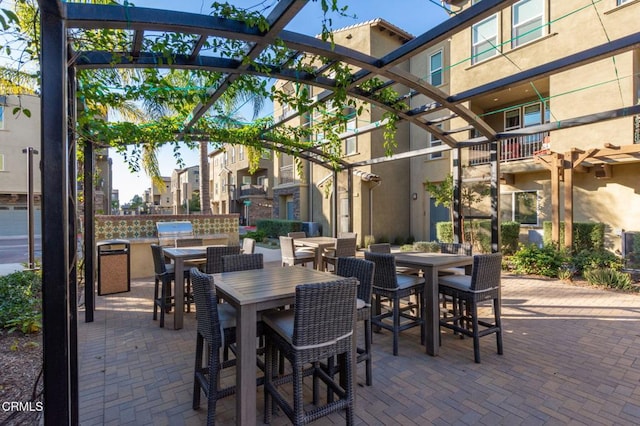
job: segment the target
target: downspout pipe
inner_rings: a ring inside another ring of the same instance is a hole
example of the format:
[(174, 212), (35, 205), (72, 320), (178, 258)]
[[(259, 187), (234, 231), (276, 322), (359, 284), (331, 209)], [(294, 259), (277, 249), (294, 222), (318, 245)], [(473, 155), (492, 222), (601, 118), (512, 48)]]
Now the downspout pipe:
[(373, 190), (377, 188), (381, 185), (382, 181), (378, 181), (377, 180), (376, 185), (372, 186), (369, 187), (369, 215), (370, 233), (369, 235), (373, 236)]

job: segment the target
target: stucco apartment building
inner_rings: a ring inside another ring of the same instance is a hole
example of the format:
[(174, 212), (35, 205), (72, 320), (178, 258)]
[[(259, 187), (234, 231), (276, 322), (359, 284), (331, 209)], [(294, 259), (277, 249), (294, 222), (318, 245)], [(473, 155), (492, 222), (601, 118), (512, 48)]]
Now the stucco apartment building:
[[(0, 95), (0, 235), (27, 235), (27, 181), (28, 177), (27, 154), (22, 151), (30, 147), (35, 149), (33, 159), (33, 183), (35, 208), (34, 215), (35, 232), (40, 234), (40, 205), (41, 181), (39, 169), (40, 155), (35, 153), (40, 151), (40, 102), (39, 97), (30, 95), (12, 96)], [(26, 109), (32, 114), (29, 118), (23, 111), (14, 115), (13, 110), (18, 107)]]
[[(498, 131), (525, 131), (529, 128), (541, 130), (501, 140), (500, 220), (515, 220), (522, 223), (523, 231), (540, 228), (544, 220), (568, 220), (572, 210), (574, 221), (604, 222), (607, 226), (607, 247), (620, 249), (620, 231), (625, 230), (640, 231), (640, 221), (634, 212), (640, 211), (640, 130), (638, 116), (631, 115), (577, 127), (563, 128), (562, 124), (546, 128), (540, 126), (636, 105), (639, 101), (640, 79), (640, 50), (636, 48), (601, 60), (469, 99), (467, 106)], [(452, 37), (448, 66), (450, 95), (460, 94), (471, 88), (607, 43), (640, 31), (640, 2), (636, 0), (568, 1), (544, 0), (521, 0)], [(464, 178), (471, 182), (481, 180), (488, 172), (488, 149), (481, 146), (463, 153)], [(450, 124), (453, 128), (465, 126), (464, 121), (453, 119)], [(467, 132), (459, 138), (474, 138), (473, 132)], [(480, 2), (475, 0), (464, 7)], [(419, 179), (414, 169), (414, 179)]]
[[(292, 219), (319, 223), (325, 236), (343, 232), (357, 232), (359, 245), (364, 245), (366, 236), (371, 235), (378, 241), (406, 240), (410, 236), (421, 238), (430, 229), (423, 213), (411, 211), (415, 207), (423, 208), (423, 164), (432, 160), (443, 174), (448, 171), (447, 155), (442, 155), (414, 160), (406, 159), (356, 167), (351, 173), (344, 171), (337, 174), (338, 181), (334, 182), (333, 170), (303, 160), (300, 169), (290, 155), (275, 156), (274, 216), (284, 219)], [(382, 130), (358, 133), (354, 131), (381, 123), (383, 111), (375, 106), (366, 106), (359, 117), (352, 111), (336, 111), (329, 103), (309, 117), (296, 116), (286, 121), (287, 125), (307, 126), (327, 115), (342, 113), (349, 117), (345, 134), (349, 136), (342, 139), (342, 154), (345, 161), (355, 163), (385, 156)], [(379, 57), (399, 47), (414, 36), (381, 18), (333, 31), (335, 42), (366, 54)], [(416, 60), (399, 65), (408, 72), (413, 67), (430, 79), (439, 79), (440, 84), (445, 85), (443, 62), (448, 53), (447, 41), (419, 54)], [(410, 128), (408, 123), (399, 122), (395, 137), (397, 144), (395, 152), (404, 152), (439, 144), (423, 130)], [(293, 115), (287, 106), (277, 105), (273, 106), (276, 123)], [(294, 82), (279, 82), (285, 90), (292, 92), (296, 90)], [(395, 85), (394, 90), (400, 95), (407, 95), (407, 88)], [(315, 135), (316, 143), (322, 144), (322, 135)], [(312, 94), (317, 96), (323, 91), (314, 87)], [(348, 192), (348, 180), (352, 179), (352, 194)], [(424, 98), (417, 98), (411, 102), (425, 102)], [(417, 170), (412, 181), (412, 171)]]
[(163, 184), (159, 189), (152, 181), (151, 187), (145, 191), (144, 198), (145, 203), (147, 203), (149, 212), (151, 214), (169, 214), (173, 213), (172, 197), (171, 190), (171, 177), (161, 177)]
[(170, 180), (171, 188), (171, 204), (173, 208), (173, 214), (189, 214), (189, 201), (193, 199), (194, 193), (199, 192), (200, 178), (200, 173), (199, 164), (181, 169), (174, 169)]
[[(638, 104), (640, 53), (636, 48), (609, 58), (466, 99), (465, 105), (499, 132), (521, 132), (500, 140), (500, 220), (515, 220), (522, 224), (522, 240), (526, 242), (530, 231), (539, 232), (545, 220), (565, 220), (568, 211), (573, 211), (573, 221), (594, 221), (607, 223), (607, 247), (619, 250), (621, 230), (640, 230), (640, 221), (629, 212), (640, 211), (640, 121), (636, 115), (569, 128), (539, 128), (543, 125)], [(425, 81), (454, 96), (482, 85), (639, 31), (640, 0), (570, 1), (520, 0), (399, 65)], [(332, 170), (283, 154), (273, 156), (273, 217), (320, 223), (324, 236), (344, 231), (357, 232), (361, 246), (368, 235), (394, 242), (410, 236), (417, 240), (436, 240), (435, 223), (450, 220), (449, 210), (436, 205), (424, 182), (440, 182), (452, 173), (452, 155), (447, 151), (402, 160), (377, 163), (356, 168), (351, 175), (340, 171), (335, 182)], [(414, 37), (391, 23), (378, 19), (334, 31), (335, 42), (373, 56), (381, 56)], [(351, 163), (384, 157), (382, 131), (353, 133), (343, 139), (343, 158)], [(488, 147), (483, 145), (461, 151), (464, 186), (489, 184)], [(222, 151), (212, 154), (228, 166), (212, 166), (214, 183), (221, 176), (218, 189), (212, 188), (214, 212), (231, 212), (231, 190), (238, 181)], [(440, 141), (419, 127), (400, 122), (396, 133), (397, 153), (441, 145)], [(274, 104), (274, 120), (293, 126), (308, 126), (324, 114), (336, 114), (329, 104), (310, 116), (299, 116), (287, 106)], [(440, 126), (460, 141), (473, 140), (477, 135), (461, 119), (446, 117), (438, 110), (424, 118), (441, 122)], [(346, 133), (379, 122), (383, 111), (368, 106), (361, 116), (351, 114)], [(464, 212), (466, 216), (488, 214), (489, 204), (481, 202)], [(410, 109), (430, 103), (423, 95), (407, 96)], [(276, 83), (292, 93), (297, 89), (295, 82)], [(393, 86), (400, 95), (408, 94), (404, 87)], [(348, 179), (352, 179), (352, 194), (347, 191)], [(554, 160), (563, 167), (549, 167)], [(482, 0), (468, 1), (465, 8)], [(310, 88), (316, 96), (322, 89)], [(323, 135), (314, 136), (319, 145)], [(452, 12), (463, 10), (452, 6)]]
[(239, 213), (240, 223), (246, 225), (255, 225), (256, 220), (272, 218), (273, 202), (273, 186), (274, 178), (272, 153), (268, 152), (260, 160), (256, 170), (251, 173), (247, 147), (239, 145), (224, 144), (221, 148), (217, 149), (209, 154), (209, 165), (210, 175), (209, 188), (211, 199), (212, 214), (222, 214)]

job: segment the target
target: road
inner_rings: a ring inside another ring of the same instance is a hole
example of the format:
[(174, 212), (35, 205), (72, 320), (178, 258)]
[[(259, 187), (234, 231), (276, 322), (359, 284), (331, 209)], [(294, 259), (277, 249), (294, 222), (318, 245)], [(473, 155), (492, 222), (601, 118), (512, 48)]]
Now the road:
[[(28, 263), (28, 240), (27, 236), (12, 236), (10, 237), (0, 237), (0, 264), (15, 263)], [(34, 252), (36, 260), (41, 258), (41, 240), (40, 236), (35, 236), (35, 243)]]

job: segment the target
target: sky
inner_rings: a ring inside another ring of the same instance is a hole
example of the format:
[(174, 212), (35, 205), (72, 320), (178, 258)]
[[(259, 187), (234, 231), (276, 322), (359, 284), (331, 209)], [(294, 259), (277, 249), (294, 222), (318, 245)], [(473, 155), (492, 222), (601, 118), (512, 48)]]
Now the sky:
[[(337, 29), (378, 18), (382, 18), (415, 36), (420, 35), (449, 17), (438, 0), (339, 0), (339, 5), (348, 7), (347, 12), (351, 17), (338, 17), (332, 14), (332, 27)], [(151, 185), (150, 178), (142, 171), (135, 173), (130, 172), (122, 156), (111, 150), (110, 155), (113, 162), (113, 188), (119, 191), (120, 204), (128, 203), (136, 195), (142, 195)], [(322, 13), (319, 0), (309, 2), (304, 8), (290, 23), (285, 29), (309, 35), (318, 35), (321, 31)], [(213, 0), (132, 0), (134, 6), (208, 14)], [(171, 176), (172, 171), (178, 167), (173, 156), (173, 146), (167, 145), (157, 153), (162, 176)], [(253, 10), (262, 10), (275, 4), (278, 0), (229, 0), (234, 6), (249, 8)], [(197, 149), (191, 150), (185, 147), (179, 151), (186, 166), (199, 165), (199, 153)], [(273, 111), (269, 103), (260, 113), (261, 117), (272, 115)], [(251, 113), (240, 110), (239, 115), (250, 118)]]

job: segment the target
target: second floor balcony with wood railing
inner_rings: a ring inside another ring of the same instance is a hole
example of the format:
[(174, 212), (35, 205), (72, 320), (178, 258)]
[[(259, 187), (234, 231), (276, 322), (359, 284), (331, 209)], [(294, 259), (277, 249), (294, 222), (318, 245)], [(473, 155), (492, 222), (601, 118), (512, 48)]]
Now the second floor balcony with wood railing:
[(299, 182), (297, 176), (297, 172), (294, 164), (290, 164), (292, 165), (288, 165), (280, 167), (279, 172), (278, 183), (279, 185), (292, 184)]
[[(515, 161), (533, 158), (537, 154), (544, 150), (544, 141), (550, 132), (540, 132), (529, 135), (525, 135), (502, 139), (500, 142), (500, 162), (506, 162)], [(469, 165), (472, 166), (490, 163), (490, 143), (485, 143), (470, 148), (469, 153)]]

